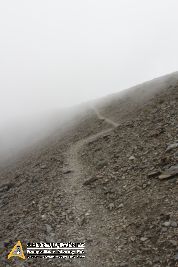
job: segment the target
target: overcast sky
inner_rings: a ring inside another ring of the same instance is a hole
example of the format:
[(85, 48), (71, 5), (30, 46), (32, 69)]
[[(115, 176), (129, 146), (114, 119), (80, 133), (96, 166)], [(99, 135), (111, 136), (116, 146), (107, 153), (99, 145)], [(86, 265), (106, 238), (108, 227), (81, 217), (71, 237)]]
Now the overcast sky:
[(0, 3), (0, 121), (8, 118), (42, 110), (49, 110), (79, 103), (93, 98), (97, 98), (107, 94), (115, 92), (152, 78), (178, 70), (178, 33), (177, 29), (178, 21), (178, 0), (63, 0), (7, 0)]

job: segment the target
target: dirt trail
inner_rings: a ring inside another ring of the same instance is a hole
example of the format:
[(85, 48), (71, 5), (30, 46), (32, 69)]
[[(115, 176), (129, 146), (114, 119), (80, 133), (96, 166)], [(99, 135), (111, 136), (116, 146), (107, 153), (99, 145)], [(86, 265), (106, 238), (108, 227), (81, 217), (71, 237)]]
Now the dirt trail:
[[(108, 222), (108, 212), (104, 206), (98, 204), (96, 198), (83, 184), (86, 179), (84, 167), (82, 165), (79, 158), (80, 152), (83, 146), (112, 131), (117, 125), (116, 123), (100, 115), (98, 111), (94, 109), (95, 112), (99, 120), (104, 120), (112, 127), (106, 130), (104, 130), (87, 138), (81, 140), (73, 145), (66, 153), (66, 159), (65, 168), (67, 168), (69, 173), (65, 175), (64, 185), (64, 189), (68, 198), (70, 198), (72, 205), (72, 210), (75, 216), (76, 220), (73, 227), (67, 230), (68, 236), (70, 240), (73, 240), (73, 242), (86, 241), (86, 258), (75, 262), (75, 266), (101, 266), (102, 256), (105, 266), (111, 266), (112, 254), (112, 236), (107, 235), (110, 225)], [(107, 257), (108, 262), (105, 261)]]
[(95, 112), (98, 118), (98, 119), (103, 120), (104, 120), (110, 125), (115, 128), (119, 125), (118, 124), (112, 120), (105, 117), (100, 114), (96, 108), (93, 108), (93, 109)]

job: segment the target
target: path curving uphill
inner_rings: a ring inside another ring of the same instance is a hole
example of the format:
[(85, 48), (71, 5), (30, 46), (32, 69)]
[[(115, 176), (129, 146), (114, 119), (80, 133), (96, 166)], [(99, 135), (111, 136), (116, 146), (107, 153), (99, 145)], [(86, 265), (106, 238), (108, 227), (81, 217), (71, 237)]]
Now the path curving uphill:
[[(107, 235), (108, 230), (110, 227), (108, 210), (102, 205), (98, 205), (98, 203), (95, 195), (94, 195), (84, 186), (84, 182), (88, 180), (88, 177), (86, 177), (85, 169), (80, 160), (79, 156), (83, 146), (87, 145), (88, 143), (96, 140), (106, 134), (110, 132), (119, 125), (111, 120), (102, 116), (95, 108), (93, 108), (99, 120), (105, 120), (111, 127), (96, 134), (90, 136), (77, 142), (69, 148), (65, 155), (66, 160), (65, 164), (65, 168), (69, 170), (65, 177), (63, 181), (63, 186), (66, 193), (67, 198), (69, 198), (71, 202), (73, 212), (75, 216), (75, 223), (71, 228), (67, 230), (68, 237), (70, 241), (77, 242), (86, 242), (86, 258), (80, 260), (76, 259), (75, 266), (83, 266), (91, 267), (96, 266), (101, 266), (103, 260), (104, 266), (111, 266), (112, 262), (112, 236)], [(107, 263), (106, 258), (108, 261)]]

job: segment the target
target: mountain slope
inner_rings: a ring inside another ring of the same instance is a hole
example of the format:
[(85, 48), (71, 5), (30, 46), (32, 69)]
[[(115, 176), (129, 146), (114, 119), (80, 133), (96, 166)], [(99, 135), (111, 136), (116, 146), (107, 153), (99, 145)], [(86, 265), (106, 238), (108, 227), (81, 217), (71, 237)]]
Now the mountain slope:
[(24, 242), (81, 242), (86, 241), (86, 259), (76, 260), (41, 259), (29, 260), (19, 263), (18, 259), (12, 259), (10, 266), (79, 266), (136, 266), (176, 266), (178, 243), (177, 183), (178, 173), (177, 127), (178, 105), (178, 74), (173, 74), (139, 86), (98, 103), (91, 103), (87, 111), (83, 113), (73, 125), (63, 134), (52, 136), (43, 147), (39, 147), (11, 167), (2, 169), (0, 173), (1, 177), (0, 195), (1, 215), (1, 227), (0, 234), (2, 255), (1, 260), (1, 266), (9, 266), (5, 256), (17, 240)]

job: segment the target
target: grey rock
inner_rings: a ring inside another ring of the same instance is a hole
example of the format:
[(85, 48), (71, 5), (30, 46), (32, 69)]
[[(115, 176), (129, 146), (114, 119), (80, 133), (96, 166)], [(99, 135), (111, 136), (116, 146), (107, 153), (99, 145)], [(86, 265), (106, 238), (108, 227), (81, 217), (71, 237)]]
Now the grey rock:
[(41, 170), (40, 169), (39, 167), (36, 168), (35, 169), (34, 167), (33, 172), (37, 173)]
[(176, 253), (174, 257), (174, 260), (178, 261), (178, 253)]
[(175, 248), (177, 245), (177, 241), (175, 240), (171, 240), (169, 241), (171, 245), (172, 244)]
[(150, 172), (148, 175), (148, 178), (152, 178), (156, 177), (162, 173), (159, 171), (152, 171), (154, 172)]
[(142, 237), (139, 239), (143, 242), (144, 242), (149, 239), (146, 237)]
[(177, 227), (177, 223), (175, 221), (171, 221), (171, 226), (176, 228)]
[(168, 152), (172, 150), (173, 149), (177, 148), (178, 147), (178, 143), (175, 143), (171, 144), (167, 147), (166, 152)]
[(119, 208), (123, 208), (124, 206), (124, 204), (122, 203), (117, 207)]
[(178, 153), (177, 151), (174, 155), (175, 158), (178, 159)]
[(42, 220), (48, 219), (47, 218), (46, 214), (42, 214), (41, 216)]
[(50, 225), (46, 224), (46, 229), (48, 233), (51, 233), (52, 231), (52, 227)]
[(147, 185), (145, 182), (142, 186), (143, 190), (144, 189), (148, 186)]
[(15, 185), (12, 183), (5, 183), (7, 184), (3, 184), (0, 188), (0, 193), (2, 193), (6, 192)]
[(168, 170), (173, 172), (178, 173), (178, 165), (173, 165), (175, 166), (171, 166)]
[(87, 218), (84, 216), (80, 219), (79, 224), (81, 226), (82, 226), (87, 223)]
[(130, 156), (129, 159), (130, 160), (135, 160), (135, 157), (134, 156)]
[(176, 183), (177, 182), (177, 178), (176, 177), (172, 177), (174, 178), (169, 179), (169, 183)]
[(98, 178), (99, 177), (93, 177), (87, 180), (83, 183), (84, 186), (89, 185), (96, 181)]
[(63, 170), (63, 174), (68, 174), (72, 172), (72, 170)]
[(161, 173), (163, 174), (159, 175), (159, 179), (162, 180), (163, 180), (167, 179), (172, 178), (178, 175), (178, 165), (173, 165), (175, 166), (171, 166), (170, 168), (163, 172)]
[(114, 207), (114, 203), (110, 203), (108, 207), (110, 209), (108, 210), (113, 210), (115, 206)]
[(167, 221), (163, 223), (163, 226), (168, 227), (172, 224), (171, 223), (170, 221)]
[(47, 165), (45, 164), (43, 164), (39, 167), (42, 169), (46, 169), (47, 167)]
[(167, 232), (167, 227), (163, 227), (162, 230), (162, 232)]
[(130, 239), (133, 243), (136, 239), (136, 237), (135, 236), (131, 236)]

